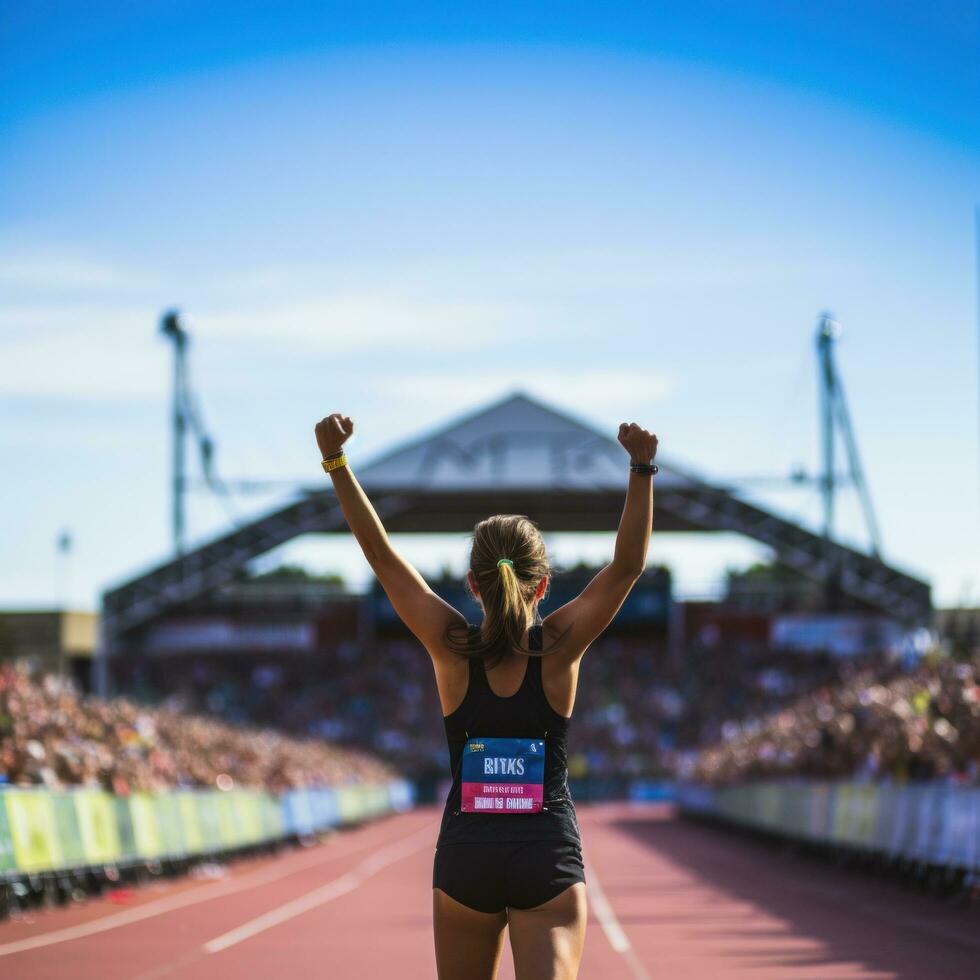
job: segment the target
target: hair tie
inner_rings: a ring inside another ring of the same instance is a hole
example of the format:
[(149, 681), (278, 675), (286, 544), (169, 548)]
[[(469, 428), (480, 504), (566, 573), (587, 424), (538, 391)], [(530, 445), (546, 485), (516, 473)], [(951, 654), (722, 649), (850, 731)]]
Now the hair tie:
[(514, 565), (513, 561), (507, 558), (502, 558), (498, 560), (497, 564), (498, 570), (502, 563), (507, 563), (514, 569)]

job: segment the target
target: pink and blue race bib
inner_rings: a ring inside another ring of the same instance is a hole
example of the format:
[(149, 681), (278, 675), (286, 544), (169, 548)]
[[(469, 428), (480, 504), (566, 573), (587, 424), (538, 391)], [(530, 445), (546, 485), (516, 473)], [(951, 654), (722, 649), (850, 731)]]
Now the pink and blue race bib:
[(461, 785), (461, 811), (472, 813), (534, 813), (543, 810), (545, 741), (525, 738), (470, 738), (463, 747)]

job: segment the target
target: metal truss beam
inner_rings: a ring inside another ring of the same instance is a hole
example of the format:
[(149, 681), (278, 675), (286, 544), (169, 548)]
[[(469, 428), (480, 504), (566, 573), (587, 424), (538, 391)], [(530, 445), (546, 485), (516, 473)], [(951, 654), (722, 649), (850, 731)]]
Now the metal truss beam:
[[(929, 585), (871, 556), (829, 540), (721, 490), (703, 484), (657, 490), (655, 525), (658, 530), (728, 531), (745, 536), (771, 548), (777, 561), (820, 583), (834, 582), (841, 592), (908, 624), (924, 624), (932, 617)], [(339, 505), (331, 492), (306, 497), (162, 565), (103, 595), (103, 634), (110, 652), (125, 634), (231, 581), (251, 560), (305, 533), (339, 533), (348, 529)], [(446, 494), (409, 490), (372, 493), (374, 506), (390, 530), (410, 532), (469, 532), (480, 517), (511, 508), (534, 517), (545, 531), (610, 529), (621, 511), (623, 494), (554, 493)]]

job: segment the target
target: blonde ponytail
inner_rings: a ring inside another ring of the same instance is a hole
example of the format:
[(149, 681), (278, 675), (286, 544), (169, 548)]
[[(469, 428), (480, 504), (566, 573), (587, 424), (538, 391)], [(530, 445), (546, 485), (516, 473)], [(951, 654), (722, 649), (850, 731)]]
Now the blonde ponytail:
[(475, 526), (470, 562), (473, 575), (479, 586), (479, 597), (474, 593), (467, 580), (468, 592), (482, 603), (484, 614), (482, 638), (477, 641), (470, 637), (468, 624), (450, 624), (443, 638), (445, 645), (463, 656), (480, 656), (488, 667), (496, 665), (513, 650), (535, 656), (549, 654), (558, 649), (571, 627), (567, 628), (551, 647), (537, 651), (524, 646), (522, 640), (527, 627), (541, 622), (534, 596), (538, 586), (545, 576), (550, 580), (551, 568), (540, 532), (535, 524), (524, 515), (496, 515), (480, 522)]

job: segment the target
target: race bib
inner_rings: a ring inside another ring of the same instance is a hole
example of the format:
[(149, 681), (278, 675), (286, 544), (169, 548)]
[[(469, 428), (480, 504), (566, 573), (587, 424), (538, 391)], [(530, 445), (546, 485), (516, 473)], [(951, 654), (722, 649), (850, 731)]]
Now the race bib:
[(461, 811), (472, 813), (533, 813), (542, 811), (545, 755), (545, 741), (525, 738), (471, 738), (464, 745), (462, 759), (461, 790)]

